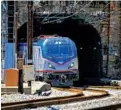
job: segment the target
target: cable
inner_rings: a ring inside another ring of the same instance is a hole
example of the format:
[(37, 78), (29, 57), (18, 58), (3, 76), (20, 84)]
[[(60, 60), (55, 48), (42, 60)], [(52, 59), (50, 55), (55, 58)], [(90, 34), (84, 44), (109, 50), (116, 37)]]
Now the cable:
[(81, 10), (92, 3), (92, 1), (86, 5), (77, 12), (69, 16), (63, 17), (64, 18), (59, 18), (59, 19), (48, 22), (44, 22), (43, 24), (51, 23), (59, 20), (68, 18), (73, 16), (80, 12)]
[[(105, 9), (108, 6), (108, 4), (110, 4), (111, 2), (107, 4), (106, 5), (104, 8), (101, 9), (101, 10)], [(51, 19), (60, 14), (58, 14), (49, 19)], [(42, 23), (45, 23), (43, 21), (46, 21), (46, 20), (43, 20)], [(73, 7), (75, 7), (75, 5), (77, 5), (77, 3), (75, 4)], [(48, 18), (47, 20), (49, 20)], [(49, 15), (47, 17), (48, 17)], [(49, 23), (50, 23), (51, 21)], [(92, 17), (93, 18), (93, 17)], [(46, 19), (46, 18), (45, 19)], [(89, 19), (88, 20), (89, 20)], [(87, 20), (86, 20), (87, 21)]]
[[(62, 19), (68, 18), (73, 16), (77, 14), (79, 12), (77, 12), (73, 14), (72, 15), (61, 18), (56, 20), (50, 21), (49, 23), (54, 22), (59, 20)], [(86, 5), (82, 8), (79, 10), (79, 11), (84, 8), (88, 5), (89, 5), (93, 2), (91, 1), (90, 3)], [(43, 24), (45, 24), (49, 22), (46, 22)]]
[[(46, 22), (42, 22), (50, 19), (46, 19), (48, 18), (50, 14), (48, 15), (47, 16), (47, 17), (43, 19), (43, 21), (41, 22), (46, 24)], [(111, 3), (109, 3), (107, 4), (106, 5), (104, 8), (100, 9), (101, 10), (105, 9), (107, 6), (109, 4)], [(50, 18), (51, 19), (55, 17), (56, 16), (61, 15), (59, 14), (56, 15)], [(86, 20), (88, 23), (90, 19), (90, 18)], [(91, 17), (94, 21), (94, 17), (95, 16)], [(78, 4), (77, 3), (73, 6), (74, 7), (76, 7), (74, 6)], [(62, 19), (64, 18), (60, 18), (56, 20)], [(54, 20), (55, 21), (51, 21), (48, 23), (56, 21)], [(43, 6), (49, 5), (47, 4)], [(72, 16), (73, 16), (73, 15), (72, 14)], [(68, 16), (67, 15), (67, 17), (68, 17)], [(65, 18), (66, 18), (66, 17), (65, 16)], [(97, 19), (97, 18), (96, 17), (96, 19)]]
[[(61, 14), (60, 12), (59, 14), (58, 14), (54, 16), (49, 19), (45, 18), (46, 19), (48, 20), (44, 20), (41, 22), (44, 23), (43, 21), (46, 21), (51, 19)], [(73, 7), (72, 5), (73, 8), (77, 5), (79, 1), (75, 3)], [(48, 17), (48, 16), (47, 15), (47, 17)]]
[(45, 21), (46, 21), (46, 20), (51, 14), (51, 13), (46, 16), (48, 17), (45, 17), (42, 21), (42, 22)]

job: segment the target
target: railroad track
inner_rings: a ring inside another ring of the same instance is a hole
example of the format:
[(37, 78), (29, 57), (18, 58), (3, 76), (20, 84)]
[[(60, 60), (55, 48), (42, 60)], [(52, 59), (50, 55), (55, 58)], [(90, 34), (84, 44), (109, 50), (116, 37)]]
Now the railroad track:
[[(84, 101), (93, 99), (97, 98), (96, 99), (104, 97), (109, 96), (108, 92), (101, 90), (85, 89), (88, 91), (94, 92), (97, 93), (97, 92), (101, 94), (88, 96), (83, 96), (83, 93), (81, 89), (73, 89), (75, 88), (71, 89), (64, 89), (66, 88), (62, 89), (62, 90), (74, 92), (77, 92), (77, 94), (69, 96), (60, 97), (48, 98), (44, 99), (40, 99), (25, 101), (18, 102), (4, 103), (1, 104), (1, 110), (18, 110), (28, 108), (33, 108), (45, 106), (60, 104), (70, 103), (71, 102)], [(60, 90), (61, 90), (61, 88), (57, 88)]]
[(121, 86), (88, 86), (91, 88), (98, 88), (111, 89), (117, 89), (115, 90), (121, 89)]
[[(103, 107), (99, 107), (91, 109), (89, 110), (116, 110), (120, 108), (121, 110), (121, 103), (116, 103), (118, 104), (104, 106)], [(121, 86), (90, 86), (87, 88), (96, 89), (101, 90), (99, 89), (106, 90), (107, 89), (108, 91), (108, 89), (112, 90), (110, 89), (115, 90), (121, 90)]]

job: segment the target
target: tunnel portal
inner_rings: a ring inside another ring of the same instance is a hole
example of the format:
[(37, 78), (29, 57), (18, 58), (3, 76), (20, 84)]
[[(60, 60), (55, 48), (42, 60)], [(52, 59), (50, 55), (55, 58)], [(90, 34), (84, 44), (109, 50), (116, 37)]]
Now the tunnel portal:
[[(41, 34), (49, 35), (56, 34), (61, 36), (65, 36), (70, 38), (71, 39), (75, 42), (77, 47), (78, 53), (79, 69), (80, 77), (78, 82), (75, 82), (76, 85), (87, 84), (91, 82), (92, 84), (94, 83), (95, 85), (99, 81), (99, 77), (101, 76), (102, 67), (101, 69), (102, 63), (101, 65), (102, 60), (101, 49), (101, 40), (100, 36), (95, 28), (90, 24), (84, 22), (84, 20), (79, 19), (81, 20), (71, 19), (69, 18), (60, 23), (56, 23), (40, 24), (36, 21), (34, 23), (34, 37), (36, 37), (40, 35)], [(26, 30), (27, 25), (25, 24), (18, 30), (18, 34), (19, 42), (21, 42), (20, 38), (21, 39), (24, 35), (25, 37), (23, 38), (26, 38), (26, 32), (22, 33), (21, 30)], [(26, 39), (24, 40), (26, 41)]]

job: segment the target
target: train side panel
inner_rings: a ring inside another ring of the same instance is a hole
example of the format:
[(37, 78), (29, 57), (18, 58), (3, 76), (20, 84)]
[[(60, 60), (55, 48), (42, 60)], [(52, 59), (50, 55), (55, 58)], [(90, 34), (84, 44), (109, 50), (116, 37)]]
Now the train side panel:
[(41, 47), (39, 46), (33, 46), (33, 63), (36, 77), (37, 76), (43, 76), (43, 72), (40, 72), (40, 70), (43, 70), (44, 65), (44, 61), (42, 57)]

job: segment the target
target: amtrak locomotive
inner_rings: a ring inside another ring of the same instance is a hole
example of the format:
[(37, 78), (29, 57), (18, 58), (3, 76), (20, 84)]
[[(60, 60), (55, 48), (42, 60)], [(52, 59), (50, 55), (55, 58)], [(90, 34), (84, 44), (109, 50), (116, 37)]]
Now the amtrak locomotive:
[(43, 81), (50, 83), (51, 83), (52, 86), (71, 86), (73, 85), (73, 81), (77, 81), (79, 78), (78, 66), (77, 49), (75, 43), (70, 39), (66, 37), (48, 37), (38, 40), (38, 41), (33, 43), (33, 61), (35, 72), (35, 76), (36, 80)]

